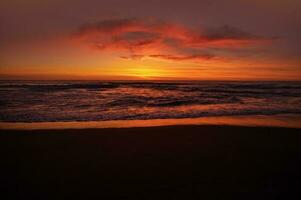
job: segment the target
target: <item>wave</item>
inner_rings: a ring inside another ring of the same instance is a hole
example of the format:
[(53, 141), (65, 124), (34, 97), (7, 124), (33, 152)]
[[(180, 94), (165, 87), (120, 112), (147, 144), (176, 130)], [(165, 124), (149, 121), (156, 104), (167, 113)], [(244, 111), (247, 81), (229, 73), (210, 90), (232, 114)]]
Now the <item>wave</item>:
[(119, 84), (101, 83), (97, 83), (93, 84), (41, 84), (39, 85), (35, 84), (9, 85), (0, 85), (0, 90), (5, 91), (11, 90), (12, 88), (19, 89), (24, 89), (36, 92), (51, 92), (69, 90), (85, 89), (90, 90), (99, 90), (110, 89), (119, 87)]
[(260, 114), (264, 115), (283, 114), (301, 114), (301, 82), (186, 82), (85, 82), (79, 81), (75, 82), (69, 81), (42, 81), (30, 82), (22, 81), (16, 82), (12, 81), (10, 82), (0, 82), (0, 121), (28, 122), (65, 121), (87, 121), (129, 119), (189, 118), (208, 116), (241, 115), (249, 115)]
[(301, 111), (291, 110), (263, 110), (259, 111), (249, 110), (245, 110), (243, 111), (236, 111), (228, 112), (224, 111), (216, 112), (200, 112), (184, 113), (186, 112), (181, 113), (171, 112), (167, 113), (165, 112), (149, 114), (137, 113), (128, 113), (125, 115), (120, 114), (118, 115), (101, 115), (101, 114), (93, 116), (60, 116), (42, 115), (30, 116), (25, 114), (15, 115), (6, 115), (0, 114), (0, 122), (21, 122), (25, 123), (42, 122), (69, 122), (100, 121), (123, 120), (134, 120), (139, 119), (137, 120), (158, 119), (174, 119), (193, 118), (208, 117), (231, 116), (236, 116), (267, 115), (265, 116), (274, 115), (294, 115), (300, 117)]

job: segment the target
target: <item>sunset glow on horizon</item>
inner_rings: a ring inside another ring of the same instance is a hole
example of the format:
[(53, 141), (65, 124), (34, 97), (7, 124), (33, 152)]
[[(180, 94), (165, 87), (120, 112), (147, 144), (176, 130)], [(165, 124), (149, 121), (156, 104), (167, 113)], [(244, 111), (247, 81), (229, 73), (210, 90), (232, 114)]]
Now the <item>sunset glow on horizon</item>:
[[(295, 11), (300, 2), (291, 0), (286, 2), (268, 0), (264, 2), (231, 0), (226, 4), (220, 2), (210, 3), (206, 1), (174, 1), (160, 4), (161, 8), (156, 7), (157, 2), (144, 2), (132, 0), (125, 5), (123, 1), (103, 1), (99, 2), (90, 0), (93, 6), (89, 6), (88, 1), (75, 1), (72, 5), (70, 0), (58, 1), (39, 1), (30, 0), (26, 4), (16, 0), (1, 2), (1, 54), (0, 79), (47, 80), (203, 80), (300, 80), (301, 72), (300, 46), (296, 35), (301, 34), (299, 25), (300, 14)], [(240, 12), (241, 19), (234, 19), (228, 14), (234, 11)], [(132, 12), (133, 5), (140, 10), (136, 12)], [(68, 5), (72, 11), (65, 12)], [(277, 26), (266, 26), (278, 22)], [(170, 10), (177, 11), (176, 17)], [(121, 6), (113, 7), (118, 2)], [(216, 9), (214, 13), (209, 12)]]

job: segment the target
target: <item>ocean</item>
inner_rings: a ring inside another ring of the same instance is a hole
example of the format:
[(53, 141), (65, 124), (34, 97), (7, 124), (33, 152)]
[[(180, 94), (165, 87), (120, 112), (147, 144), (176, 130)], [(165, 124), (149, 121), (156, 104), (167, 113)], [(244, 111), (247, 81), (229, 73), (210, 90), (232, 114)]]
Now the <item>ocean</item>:
[(82, 122), (91, 121), (157, 119), (171, 119), (194, 118), (216, 116), (276, 115), (285, 114), (301, 116), (301, 82), (258, 82), (228, 81), (196, 81), (192, 82), (144, 81), (114, 81), (110, 82), (94, 81), (0, 81), (0, 122)]

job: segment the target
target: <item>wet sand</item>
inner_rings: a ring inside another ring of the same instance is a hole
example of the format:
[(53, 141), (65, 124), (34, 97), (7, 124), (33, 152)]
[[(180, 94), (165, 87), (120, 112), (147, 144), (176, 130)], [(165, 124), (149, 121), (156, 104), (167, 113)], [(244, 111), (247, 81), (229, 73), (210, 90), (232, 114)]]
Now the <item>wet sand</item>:
[(218, 126), (167, 126), (158, 127), (59, 130), (11, 130), (1, 131), (0, 137), (1, 167), (1, 196), (9, 195), (9, 199), (154, 199), (282, 199), (301, 199), (301, 129), (260, 127)]

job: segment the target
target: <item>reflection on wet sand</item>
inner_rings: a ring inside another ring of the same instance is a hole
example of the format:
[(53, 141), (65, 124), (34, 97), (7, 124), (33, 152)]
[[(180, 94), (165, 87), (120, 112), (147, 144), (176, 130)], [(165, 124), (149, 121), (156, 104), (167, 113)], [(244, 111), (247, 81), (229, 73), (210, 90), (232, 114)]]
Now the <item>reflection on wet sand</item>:
[(77, 122), (51, 122), (29, 123), (10, 123), (0, 122), (0, 129), (24, 129), (28, 130), (39, 129), (75, 129), (98, 128), (119, 128), (142, 127), (164, 126), (179, 125), (225, 125), (248, 126), (263, 126), (280, 127), (301, 128), (301, 117), (297, 115), (282, 115), (266, 116), (257, 115), (253, 116), (233, 116), (211, 117), (196, 118), (174, 119), (163, 119), (141, 120), (125, 120), (103, 121)]

